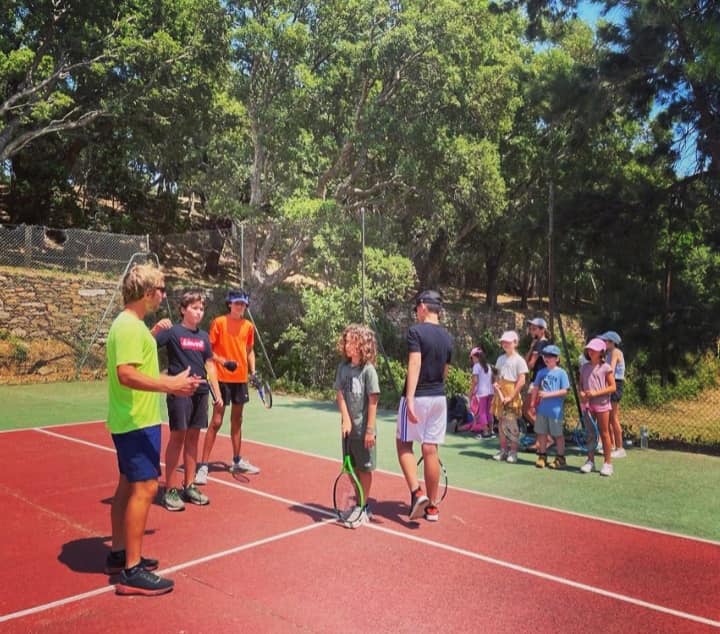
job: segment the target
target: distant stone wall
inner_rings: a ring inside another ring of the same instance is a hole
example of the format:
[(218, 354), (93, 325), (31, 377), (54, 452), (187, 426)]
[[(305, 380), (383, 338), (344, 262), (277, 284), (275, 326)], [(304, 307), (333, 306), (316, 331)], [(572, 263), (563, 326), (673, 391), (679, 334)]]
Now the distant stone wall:
[(49, 336), (75, 339), (85, 333), (89, 327), (94, 328), (99, 322), (117, 286), (117, 280), (104, 280), (93, 277), (56, 272), (46, 273), (32, 271), (0, 269), (0, 329), (21, 340), (45, 339)]

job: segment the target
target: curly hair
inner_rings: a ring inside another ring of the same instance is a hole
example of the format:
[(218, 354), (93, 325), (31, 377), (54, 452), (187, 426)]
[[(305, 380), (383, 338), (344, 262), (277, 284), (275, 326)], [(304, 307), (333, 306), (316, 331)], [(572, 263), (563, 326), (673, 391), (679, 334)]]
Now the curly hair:
[(345, 351), (346, 343), (352, 341), (357, 343), (360, 356), (360, 365), (371, 364), (375, 365), (377, 353), (377, 346), (375, 334), (370, 328), (360, 324), (349, 324), (343, 331), (337, 342), (337, 349), (341, 357), (349, 361)]

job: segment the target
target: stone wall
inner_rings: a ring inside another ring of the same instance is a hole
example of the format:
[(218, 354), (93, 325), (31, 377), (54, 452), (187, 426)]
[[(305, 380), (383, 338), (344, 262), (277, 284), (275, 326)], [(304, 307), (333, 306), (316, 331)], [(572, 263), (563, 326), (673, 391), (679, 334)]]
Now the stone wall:
[[(71, 378), (77, 362), (99, 324), (117, 288), (117, 279), (55, 271), (36, 271), (24, 269), (0, 268), (0, 368), (0, 381), (57, 380)], [(109, 313), (113, 318), (120, 308), (121, 298), (118, 292)], [(99, 338), (102, 344), (111, 320), (106, 320)]]

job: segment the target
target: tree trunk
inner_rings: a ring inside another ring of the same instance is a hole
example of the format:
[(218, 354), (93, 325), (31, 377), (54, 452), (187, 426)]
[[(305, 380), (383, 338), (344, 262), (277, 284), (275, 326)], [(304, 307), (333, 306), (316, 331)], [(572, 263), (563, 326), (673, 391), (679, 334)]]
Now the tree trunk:
[(440, 229), (437, 235), (431, 244), (429, 251), (421, 267), (418, 267), (418, 274), (421, 288), (437, 288), (441, 280), (444, 266), (449, 246), (447, 233), (444, 229)]
[(500, 244), (495, 252), (488, 251), (485, 260), (486, 276), (487, 280), (486, 295), (486, 304), (489, 308), (496, 309), (498, 305), (497, 299), (499, 290), (498, 287), (498, 275), (502, 259), (502, 255), (505, 247)]

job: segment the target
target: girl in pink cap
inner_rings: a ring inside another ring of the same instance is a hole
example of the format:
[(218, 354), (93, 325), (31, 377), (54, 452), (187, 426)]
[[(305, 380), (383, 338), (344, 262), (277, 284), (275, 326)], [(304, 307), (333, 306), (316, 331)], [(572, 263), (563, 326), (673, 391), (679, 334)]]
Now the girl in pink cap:
[[(605, 360), (606, 344), (601, 338), (592, 338), (585, 347), (585, 356), (590, 361), (580, 367), (580, 398), (582, 406), (590, 411), (596, 418), (600, 433), (604, 458), (604, 463), (600, 471), (601, 476), (610, 476), (614, 473), (611, 461), (612, 442), (610, 434), (610, 415), (612, 408), (610, 396), (615, 392), (616, 387), (613, 369)], [(579, 470), (584, 473), (589, 473), (595, 470), (594, 458), (595, 448), (588, 449), (588, 458)]]

